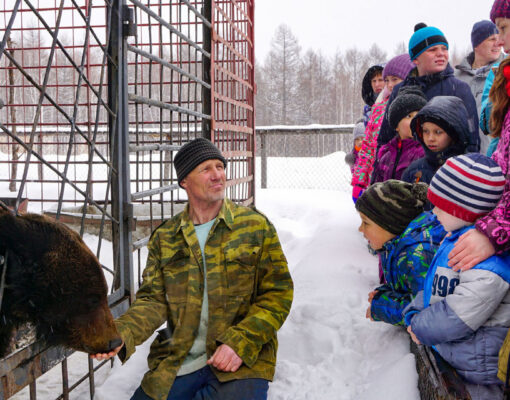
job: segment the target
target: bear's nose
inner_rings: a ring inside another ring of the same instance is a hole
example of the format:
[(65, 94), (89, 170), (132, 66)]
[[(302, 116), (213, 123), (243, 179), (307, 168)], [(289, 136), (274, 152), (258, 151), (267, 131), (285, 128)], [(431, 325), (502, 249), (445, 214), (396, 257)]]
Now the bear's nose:
[(108, 341), (110, 342), (109, 343), (109, 350), (113, 350), (114, 349), (122, 344), (122, 340), (119, 338)]

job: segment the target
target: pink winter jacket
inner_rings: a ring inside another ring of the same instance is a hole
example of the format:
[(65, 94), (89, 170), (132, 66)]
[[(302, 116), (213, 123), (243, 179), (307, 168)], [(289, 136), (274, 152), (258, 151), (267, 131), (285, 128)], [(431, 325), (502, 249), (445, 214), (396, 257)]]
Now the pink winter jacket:
[(476, 229), (488, 237), (496, 250), (497, 254), (510, 250), (510, 157), (510, 112), (507, 112), (503, 125), (500, 139), (497, 148), (492, 157), (498, 164), (507, 178), (506, 186), (503, 195), (495, 209), (485, 216), (479, 219), (476, 223)]
[(357, 161), (353, 169), (351, 185), (354, 186), (358, 186), (363, 189), (366, 189), (370, 183), (370, 176), (372, 172), (377, 149), (377, 139), (388, 101), (388, 96), (386, 99), (379, 103), (376, 103), (372, 108), (370, 118), (365, 131), (365, 137), (363, 140), (361, 150), (359, 151)]

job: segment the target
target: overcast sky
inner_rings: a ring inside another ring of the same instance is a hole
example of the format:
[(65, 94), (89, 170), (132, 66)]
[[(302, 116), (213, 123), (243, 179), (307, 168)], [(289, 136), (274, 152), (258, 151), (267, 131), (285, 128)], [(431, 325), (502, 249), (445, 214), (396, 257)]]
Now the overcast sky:
[(321, 50), (324, 55), (332, 56), (338, 49), (343, 51), (353, 47), (366, 50), (375, 42), (392, 57), (398, 43), (404, 41), (407, 45), (416, 22), (424, 22), (442, 30), (450, 44), (459, 50), (471, 50), (470, 34), (473, 24), (481, 19), (488, 19), (493, 0), (392, 0), (386, 1), (370, 0), (255, 0), (255, 47), (257, 60), (262, 63), (270, 48), (270, 43), (277, 27), (283, 23), (287, 24), (293, 33), (297, 37), (303, 51), (308, 49)]

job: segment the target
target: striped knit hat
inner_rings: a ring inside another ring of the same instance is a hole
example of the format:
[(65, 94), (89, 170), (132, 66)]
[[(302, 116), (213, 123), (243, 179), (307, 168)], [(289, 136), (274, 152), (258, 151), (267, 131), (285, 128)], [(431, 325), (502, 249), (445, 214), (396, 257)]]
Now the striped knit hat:
[(180, 185), (182, 180), (197, 166), (203, 162), (212, 159), (218, 159), (222, 161), (225, 167), (227, 163), (220, 151), (212, 142), (204, 138), (197, 138), (181, 147), (174, 158), (174, 168), (175, 168), (178, 180), (178, 184)]
[(494, 209), (501, 197), (505, 186), (506, 180), (499, 165), (493, 160), (479, 153), (470, 153), (450, 158), (446, 162), (436, 173), (433, 177), (430, 184), (427, 197), (432, 204), (451, 215), (467, 222), (472, 222)]

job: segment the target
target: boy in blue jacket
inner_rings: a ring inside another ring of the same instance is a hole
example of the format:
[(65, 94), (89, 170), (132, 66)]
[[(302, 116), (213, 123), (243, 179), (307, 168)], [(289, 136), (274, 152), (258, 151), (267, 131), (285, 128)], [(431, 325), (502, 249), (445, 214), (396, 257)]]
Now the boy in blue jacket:
[(423, 183), (408, 183), (396, 180), (389, 180), (371, 185), (356, 202), (356, 208), (360, 215), (362, 222), (359, 229), (368, 241), (371, 248), (378, 252), (384, 276), (385, 283), (370, 293), (368, 299), (370, 305), (365, 316), (375, 321), (382, 321), (395, 325), (403, 325), (402, 311), (423, 287), (425, 277), (430, 264), (445, 232), (433, 214), (429, 212), (424, 212), (423, 208), (427, 200), (427, 185)]
[(467, 271), (453, 271), (448, 265), (448, 255), (460, 235), (473, 228), (475, 220), (495, 207), (503, 192), (505, 180), (500, 167), (491, 159), (476, 152), (451, 158), (440, 168), (432, 180), (428, 192), (428, 198), (435, 207), (433, 211), (449, 235), (445, 239), (438, 250), (427, 274), (424, 289), (404, 311), (405, 321), (412, 338), (416, 343), (434, 346), (441, 356), (455, 368), (466, 383), (466, 387), (473, 399), (503, 399), (503, 384), (497, 379), (498, 353), (510, 325), (510, 256), (493, 256)]

